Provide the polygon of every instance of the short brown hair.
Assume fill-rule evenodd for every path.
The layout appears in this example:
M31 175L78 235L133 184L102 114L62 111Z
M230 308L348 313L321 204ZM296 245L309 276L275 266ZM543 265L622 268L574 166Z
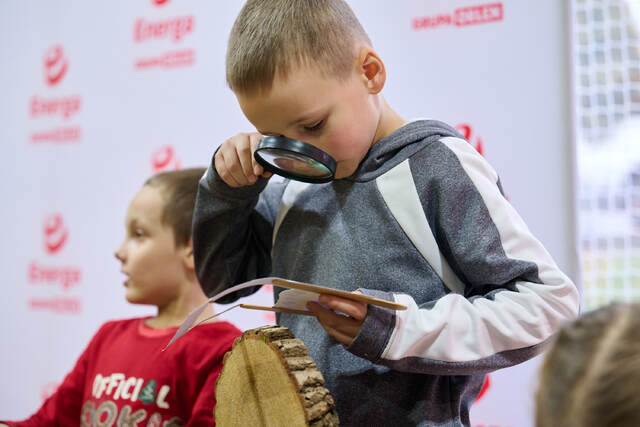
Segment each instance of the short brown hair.
M354 46L359 42L371 44L370 39L347 3L342 0L248 0L237 17L229 37L226 59L226 76L229 87L235 92L247 94L270 91L276 75L286 79L293 66L317 64L322 75L335 77L340 79L346 77L353 66L354 54Z
M567 427L585 427L589 426L608 427L640 426L640 396L637 391L640 380L640 304L614 303L587 313L560 331L552 347L546 356L541 369L539 386L536 396L536 427L562 426Z
M163 172L155 175L148 179L144 184L154 187L162 187L165 203L161 218L162 223L169 226L173 229L176 246L183 246L187 245L192 235L192 220L199 181L205 172L206 168L191 168L182 170Z

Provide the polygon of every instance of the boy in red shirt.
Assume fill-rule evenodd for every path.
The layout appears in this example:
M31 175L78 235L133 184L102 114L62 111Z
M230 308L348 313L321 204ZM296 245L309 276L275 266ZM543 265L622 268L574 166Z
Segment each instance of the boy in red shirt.
M155 305L159 308L156 316L107 322L100 328L56 392L28 420L6 423L10 426L80 425L86 426L137 425L171 426L176 425L213 425L214 391L215 382L222 368L222 358L242 332L228 322L207 322L198 326L163 352L164 348L188 314L207 300L195 276L191 236L191 223L198 183L205 169L189 169L162 173L150 178L132 200L126 214L126 236L114 255L122 264L122 272L127 275L125 296L130 303ZM211 307L202 315L203 319L214 314Z

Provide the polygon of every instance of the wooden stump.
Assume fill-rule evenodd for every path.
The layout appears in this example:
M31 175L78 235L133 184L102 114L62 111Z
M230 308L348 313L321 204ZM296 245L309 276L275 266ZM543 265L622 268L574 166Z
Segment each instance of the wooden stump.
M313 359L307 355L307 349L303 342L295 337L288 328L280 326L265 326L244 332L234 343L232 350L225 355L223 369L217 380L215 391L216 405L214 412L216 425L223 427L234 426L306 426L319 427L339 426L338 417L332 397L324 386L324 380Z

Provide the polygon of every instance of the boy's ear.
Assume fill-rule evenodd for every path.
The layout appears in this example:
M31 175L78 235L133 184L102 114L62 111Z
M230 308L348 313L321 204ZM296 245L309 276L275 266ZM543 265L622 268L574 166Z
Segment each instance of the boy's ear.
M371 47L366 46L361 49L358 58L358 69L360 74L368 89L370 94L376 94L380 92L384 86L386 79L386 73L384 64L379 56Z
M195 265L193 253L193 242L191 238L190 238L187 244L182 248L183 252L183 262L185 263L185 267L190 270L195 270Z

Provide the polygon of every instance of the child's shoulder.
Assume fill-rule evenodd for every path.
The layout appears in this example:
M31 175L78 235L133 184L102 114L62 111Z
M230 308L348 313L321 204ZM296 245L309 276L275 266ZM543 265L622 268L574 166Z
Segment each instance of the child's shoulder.
M209 322L198 325L192 329L186 334L184 336L191 334L195 337L195 336L224 337L231 339L241 335L243 332L230 322L224 321L216 321L214 322Z
M94 334L87 348L90 349L96 349L114 342L121 342L124 337L131 336L133 340L135 337L136 325L138 325L141 320L140 318L127 319L111 320L104 322Z
M140 323L146 318L143 317L131 317L133 318L122 319L118 319L108 320L102 324L94 336L98 337L102 337L110 335L115 335L127 333L134 334L139 328Z
M145 318L138 317L133 318L119 319L109 320L103 323L97 332L95 336L101 336L108 335L116 333L117 334L123 333L129 331L133 332L133 331L137 330L138 326L143 320Z
M225 353L231 349L236 338L242 334L242 331L232 324L225 321L216 321L218 322L204 323L196 326L190 330L167 349L169 353L175 356L187 354L191 359L200 360L208 359L217 360Z
M468 176L478 174L489 176L495 179L497 175L492 167L478 150L481 146L475 147L460 135L446 135L434 135L427 137L428 143L421 143L410 155L411 170L413 175L423 176L429 180L449 180L464 179Z
M142 317L132 317L134 318L116 319L108 320L102 324L101 329L109 330L114 329L122 328L126 328L136 326L140 322L146 318Z

